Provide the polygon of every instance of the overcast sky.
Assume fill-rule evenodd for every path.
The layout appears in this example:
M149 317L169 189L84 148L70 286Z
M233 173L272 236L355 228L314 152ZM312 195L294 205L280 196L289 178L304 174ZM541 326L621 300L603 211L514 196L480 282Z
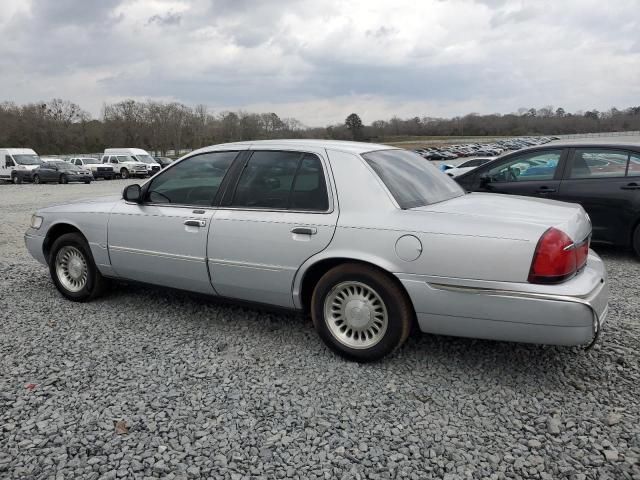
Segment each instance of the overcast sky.
M615 106L619 108L640 104L640 0L534 0L524 1L502 0L281 0L277 1L215 0L1 0L0 19L0 99L22 103L58 97L74 101L98 117L102 104L126 98L175 100L191 105L205 103L215 112L234 108L294 117L313 127L341 121L351 112L358 112L365 123L393 116L452 116L470 113L514 112L520 107L562 106L569 111Z

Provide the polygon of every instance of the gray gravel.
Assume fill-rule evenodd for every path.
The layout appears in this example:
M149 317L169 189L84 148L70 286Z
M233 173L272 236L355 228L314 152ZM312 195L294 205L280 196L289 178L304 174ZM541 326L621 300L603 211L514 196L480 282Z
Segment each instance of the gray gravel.
M332 479L439 478L640 479L640 364L640 264L625 252L602 250L612 280L611 317L600 343L591 351L418 335L394 356L372 366L349 363L330 353L316 336L308 317L226 305L191 295L142 286L116 285L106 297L87 305L68 302L55 292L46 269L28 257L21 237L34 207L69 198L119 192L126 182L116 181L85 185L0 185L0 378L0 478L101 479L157 477L170 478L269 478Z

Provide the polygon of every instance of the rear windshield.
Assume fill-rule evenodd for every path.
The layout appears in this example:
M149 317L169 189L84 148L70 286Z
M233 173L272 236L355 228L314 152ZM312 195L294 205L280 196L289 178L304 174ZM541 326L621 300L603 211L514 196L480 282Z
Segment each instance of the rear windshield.
M402 209L408 209L440 202L464 195L464 191L452 178L441 172L427 160L413 152L405 150L383 150L366 153L362 156L378 175L386 186Z

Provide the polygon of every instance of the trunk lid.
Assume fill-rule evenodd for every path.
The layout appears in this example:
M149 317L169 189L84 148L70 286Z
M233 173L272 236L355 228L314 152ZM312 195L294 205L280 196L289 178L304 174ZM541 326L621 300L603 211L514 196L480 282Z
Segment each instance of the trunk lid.
M591 221L581 205L540 198L484 193L472 193L435 204L416 208L412 210L455 215L466 217L494 219L496 218L517 224L532 224L547 228L554 227L563 231L575 242L579 242L585 239L591 232Z

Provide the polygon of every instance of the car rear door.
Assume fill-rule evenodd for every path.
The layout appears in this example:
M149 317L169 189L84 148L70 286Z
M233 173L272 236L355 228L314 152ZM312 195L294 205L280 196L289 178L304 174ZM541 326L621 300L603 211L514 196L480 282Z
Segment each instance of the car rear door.
M255 150L247 158L233 187L229 189L214 216L208 243L209 264L214 288L222 296L287 307L293 307L292 287L295 274L305 260L326 248L333 236L338 218L338 210L325 149L308 149L274 148Z
M123 278L208 294L214 294L207 263L207 238L221 185L240 149L231 151L202 153L185 159L160 173L143 190L143 201L139 203L120 201L112 210L108 226L108 245L110 258L114 271Z
M560 148L550 149L541 149L530 152L519 153L474 169L474 174L462 178L460 182L467 190L551 198L557 198L566 156L566 149ZM474 180L469 182L470 177Z
M590 216L593 229L593 240L626 246L630 243L632 229L637 219L640 206L640 154L620 148L600 147L589 147L587 148L572 148L569 153L569 159L561 185L558 199L566 201L580 203Z

